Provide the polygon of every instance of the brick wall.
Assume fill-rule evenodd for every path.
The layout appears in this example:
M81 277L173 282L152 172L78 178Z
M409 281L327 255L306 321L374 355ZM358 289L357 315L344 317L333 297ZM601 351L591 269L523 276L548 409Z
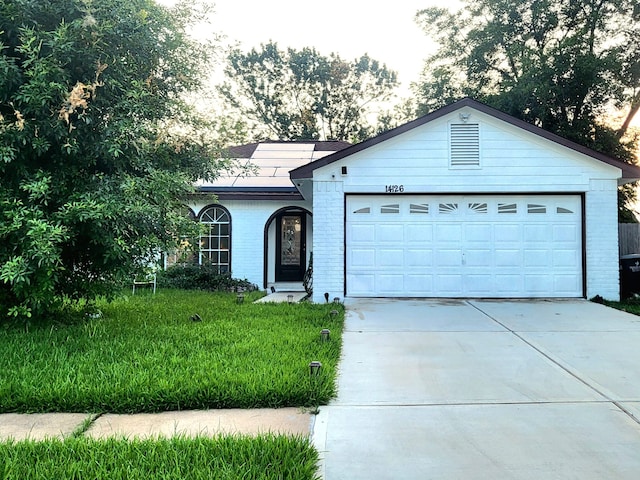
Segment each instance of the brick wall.
M314 181L313 219L315 235L313 241L314 262L313 285L313 302L320 303L325 301L324 292L328 293L330 302L337 296L342 300L344 295L344 196L342 182L334 181Z
M591 180L590 189L586 194L586 242L587 298L599 295L606 299L613 300L619 300L618 239L617 188L615 180Z

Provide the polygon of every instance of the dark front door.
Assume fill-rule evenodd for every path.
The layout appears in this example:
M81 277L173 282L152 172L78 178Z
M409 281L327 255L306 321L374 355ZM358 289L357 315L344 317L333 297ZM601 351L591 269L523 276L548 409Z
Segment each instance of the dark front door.
M275 278L276 282L285 282L302 281L306 266L306 213L285 213L278 216L276 220L277 224L276 239L276 261Z

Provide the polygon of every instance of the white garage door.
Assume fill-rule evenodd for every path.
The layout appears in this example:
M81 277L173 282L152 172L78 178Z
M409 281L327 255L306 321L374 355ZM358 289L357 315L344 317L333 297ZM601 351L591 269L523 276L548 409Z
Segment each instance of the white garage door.
M378 297L579 297L583 295L582 267L581 198L576 195L514 196L487 196L349 195L346 202L347 214L346 250L347 296Z

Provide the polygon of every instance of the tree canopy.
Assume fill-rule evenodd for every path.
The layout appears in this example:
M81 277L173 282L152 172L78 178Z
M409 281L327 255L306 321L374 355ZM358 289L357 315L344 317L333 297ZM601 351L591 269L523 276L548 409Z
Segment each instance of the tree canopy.
M192 136L199 123L183 99L185 93L198 89L208 61L209 47L188 37L189 22L203 18L185 2L169 10L150 0L63 0L52 2L25 0L0 0L0 266L0 312L22 317L37 314L61 299L89 298L111 291L152 259L159 249L173 244L187 224L180 214L181 203L195 179L213 177L220 165L210 161L210 145L181 135L175 126L189 127Z
M345 61L336 54L324 56L313 48L280 50L276 43L271 42L245 53L235 47L230 53L225 70L226 80L220 90L224 98L245 117L252 121L257 137L285 140L308 139L327 139L357 141L364 139L373 131L370 118L375 106L379 106L391 97L398 83L396 73L365 54L354 61Z
M426 32L439 43L438 51L426 60L423 76L414 89L423 113L466 96L472 96L510 114L594 149L628 161L636 161L637 138L629 132L630 122L640 109L640 2L633 0L463 0L463 8L457 11L431 7L417 13L417 20ZM612 111L622 112L624 119L614 126L609 117ZM632 192L628 188L620 206L630 199Z

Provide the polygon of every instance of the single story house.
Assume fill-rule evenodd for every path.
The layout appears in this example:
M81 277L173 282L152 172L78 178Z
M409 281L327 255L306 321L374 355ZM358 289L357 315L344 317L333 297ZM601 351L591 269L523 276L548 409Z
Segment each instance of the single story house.
M202 183L190 206L195 218L210 225L210 235L201 239L200 260L227 266L235 277L246 278L264 288L286 289L299 287L313 251L313 301L324 302L326 292L331 297L486 297L490 298L587 297L619 298L617 186L640 179L640 168L603 155L470 99L464 99L354 146L341 142L264 142L230 149L233 156L255 164L255 175L227 175L210 184Z

